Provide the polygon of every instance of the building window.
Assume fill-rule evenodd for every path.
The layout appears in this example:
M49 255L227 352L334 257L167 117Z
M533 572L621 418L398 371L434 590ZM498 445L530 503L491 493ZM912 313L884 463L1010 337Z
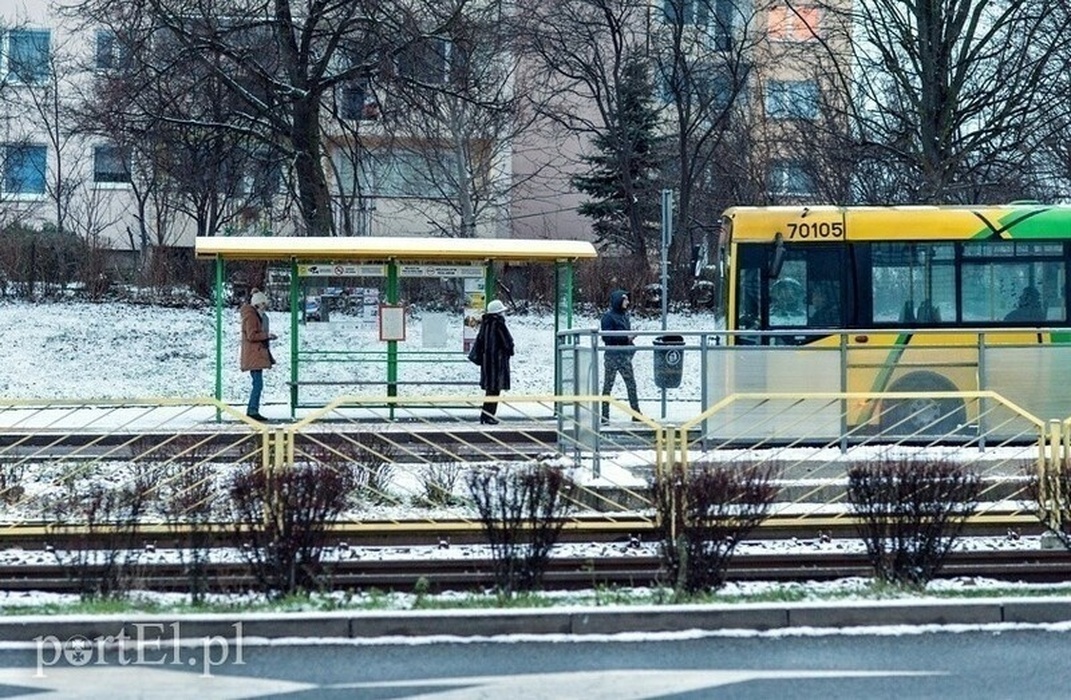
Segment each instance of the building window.
M814 120L818 115L818 87L816 82L812 80L790 81L780 81L772 80L767 82L765 94L765 107L767 117L771 119L795 119Z
M407 198L436 199L446 196L452 196L453 185L446 177L449 157L447 153L430 150L426 153L400 151L375 153L358 164L359 190L367 195L389 198ZM346 168L343 181L344 186L351 187L354 167L350 164Z
M47 162L47 150L44 145L30 144L5 144L3 150L3 189L6 194L32 194L37 195L45 193L45 181Z
M737 97L732 75L719 66L695 63L689 71L682 72L678 76L679 85L674 85L664 74L658 76L659 95L665 104L671 104L687 95L696 104L703 105L705 110L714 111L726 111Z
M447 69L449 46L445 40L434 38L424 38L410 44L401 51L396 60L397 72L399 76L411 79L422 83L439 84L446 82L448 74Z
M112 71L122 69L127 62L127 54L126 50L113 31L101 29L96 31L95 67L102 71Z
M364 84L355 82L347 84L339 88L338 99L338 105L340 117L345 120L374 120L378 118L379 114L378 104L371 100L369 92Z
M13 29L7 33L7 72L9 77L20 83L31 84L43 82L49 74L50 31L46 30Z
M810 195L813 191L813 184L810 176L799 162L793 161L777 161L771 167L768 179L768 189L771 194L784 195Z
M129 183L131 179L128 158L120 148L113 146L96 146L94 150L94 183Z
M733 0L663 0L663 21L667 24L679 24L701 26L705 27L717 24L727 29L732 25Z
M768 36L773 41L796 42L816 41L821 35L821 10L816 7L777 6L770 9L768 16Z

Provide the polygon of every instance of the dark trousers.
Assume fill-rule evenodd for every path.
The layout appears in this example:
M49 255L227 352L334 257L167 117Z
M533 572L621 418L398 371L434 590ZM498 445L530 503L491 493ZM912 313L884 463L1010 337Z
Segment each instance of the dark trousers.
M487 416L494 417L496 414L498 406L498 402L484 402L482 410L483 414ZM496 397L500 396L501 392L500 390L487 389L485 393L486 397Z
M618 352L609 349L604 355L604 378L602 395L610 395L616 379L616 374L620 374L625 384L629 403L632 409L638 413L640 412L636 385L632 365L632 351ZM602 403L602 418L608 418L609 412L609 404Z

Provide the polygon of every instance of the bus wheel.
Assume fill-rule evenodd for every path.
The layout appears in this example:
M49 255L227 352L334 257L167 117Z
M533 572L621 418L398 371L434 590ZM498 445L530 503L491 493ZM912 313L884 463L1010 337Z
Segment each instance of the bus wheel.
M939 398L919 397L910 399L900 399L883 402L880 425L883 433L917 436L926 435L945 435L954 433L967 422L964 402L958 398ZM888 390L894 392L953 392L959 390L948 378L933 372L916 372L899 379Z

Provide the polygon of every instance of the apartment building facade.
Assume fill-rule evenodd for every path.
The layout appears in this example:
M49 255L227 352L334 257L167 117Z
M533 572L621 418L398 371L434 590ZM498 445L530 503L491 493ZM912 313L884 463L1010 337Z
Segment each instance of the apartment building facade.
M113 34L78 21L59 4L17 0L0 0L3 21L0 210L0 224L55 225L107 249L135 253L153 245L187 247L198 232L198 222L182 211L154 212L160 201L145 195L139 167L123 146L78 121L80 100L92 99L93 78L116 68L124 58ZM469 235L489 237L590 237L590 221L575 213L582 197L570 186L569 177L583 169L578 158L591 148L586 139L571 133L521 132L497 139L492 132L467 142L468 160L458 159L457 139L435 139L415 133L407 140L389 132L382 120L385 96L368 83L355 81L338 87L328 98L341 126L327 140L327 170L334 197L335 230L350 235ZM650 0L644 19L649 33L680 19L707 36L730 34L746 44L751 68L744 97L754 120L757 154L772 199L807 199L814 191L807 165L783 141L789 125L816 118L823 86L820 63L801 61L799 56L835 48L847 37L831 34L829 4L741 3L736 0ZM301 224L292 207L276 205L286 197L285 171L265 178L267 167L247 173L228 221L211 232L222 235L300 234ZM443 42L417 60L399 56L399 70L424 71L426 80L449 70L450 46ZM479 162L480 200L460 207L454 178L473 177L472 162ZM725 51L724 45L698 42L695 51ZM249 204L264 182L269 195Z

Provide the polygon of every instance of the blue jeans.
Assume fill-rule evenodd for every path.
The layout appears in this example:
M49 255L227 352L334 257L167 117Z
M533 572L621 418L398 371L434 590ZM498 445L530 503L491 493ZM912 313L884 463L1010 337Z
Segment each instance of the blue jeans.
M258 369L250 371L252 382L252 387L247 407L247 415L259 414L259 410L260 400L263 388L263 370Z

